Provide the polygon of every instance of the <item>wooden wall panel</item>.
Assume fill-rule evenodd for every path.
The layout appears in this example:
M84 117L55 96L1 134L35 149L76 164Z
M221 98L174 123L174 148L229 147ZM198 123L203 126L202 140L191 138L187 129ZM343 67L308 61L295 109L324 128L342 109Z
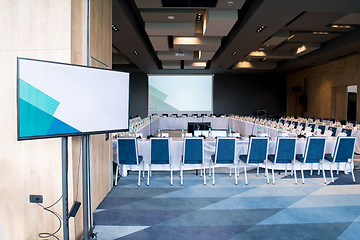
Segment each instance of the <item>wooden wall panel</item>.
M346 98L338 96L338 98L335 102L335 96L336 92L333 88L349 86L350 85L360 85L360 56L359 54L318 66L309 68L289 74L287 76L287 88L288 96L290 96L293 87L304 87L304 79L307 79L307 111L305 112L305 116L326 118L332 118L336 116L342 118L336 120L346 119L346 111L344 119L344 112L338 112L341 110L335 110L348 105ZM287 113L291 115L294 111L292 106L288 106ZM357 114L357 121L360 121L360 112L358 107ZM360 102L360 94L358 94L358 105ZM340 106L338 107L333 105L335 104Z
M112 46L112 27L111 29L112 21L112 0L91 0L90 39L90 53L91 57L97 60L91 59L91 65L95 67L104 68L109 68L106 66L111 66ZM104 134L96 135L91 137L91 164L92 186L92 206L94 211L111 189L112 185L112 159L110 158L109 149L110 140L106 142ZM111 101L110 95L108 100ZM109 116L100 116L103 117L111 117Z
M0 201L0 217L1 239L38 239L38 232L54 232L58 227L59 223L56 217L45 211L37 205L29 203L29 194L42 194L44 198L44 205L48 206L55 202L62 194L61 185L61 139L54 139L23 141L17 142L16 109L16 74L17 70L16 57L25 57L70 63L70 0L58 1L52 1L28 0L24 1L2 0L0 4L0 31L2 35L0 39L0 63L1 67L0 76L1 81L0 96L0 180L1 184L0 189L1 196ZM61 202L52 208L57 212L62 213L62 207ZM56 235L62 238L62 231Z

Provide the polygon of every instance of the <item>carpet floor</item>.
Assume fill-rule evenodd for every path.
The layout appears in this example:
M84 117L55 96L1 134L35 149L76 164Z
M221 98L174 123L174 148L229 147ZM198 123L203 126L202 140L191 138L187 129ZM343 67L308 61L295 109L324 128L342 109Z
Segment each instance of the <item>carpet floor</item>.
M184 183L181 187L178 172L174 173L174 185L170 187L170 177L168 172L154 172L150 182L150 186L146 186L146 179L141 179L141 186L137 187L137 172L132 172L125 178L120 179L118 185L113 188L94 212L95 232L99 240L128 239L170 239L174 240L199 239L213 240L260 239L359 239L360 233L360 170L355 171L356 183L352 183L351 174L334 174L335 182L331 184L329 171L326 172L327 184L323 183L322 175L318 176L316 170L311 177L309 171L305 171L305 184L302 184L300 171L297 172L298 182L295 186L293 176L285 176L283 170L280 174L275 172L276 180L275 185L266 183L263 169L257 178L255 169L248 172L249 184L245 186L244 173L240 173L239 184L235 185L234 176L230 177L225 171L220 169L216 175L216 184L212 185L211 178L207 175L207 186L203 184L202 178L193 171L184 172Z

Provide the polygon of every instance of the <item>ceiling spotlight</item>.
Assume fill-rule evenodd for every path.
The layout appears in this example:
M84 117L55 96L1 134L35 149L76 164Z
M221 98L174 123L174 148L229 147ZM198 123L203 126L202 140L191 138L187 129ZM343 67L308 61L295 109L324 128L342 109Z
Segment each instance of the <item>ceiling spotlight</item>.
M237 53L237 51L234 51L232 54L232 56L235 56Z
M201 22L203 17L204 16L200 13L196 15L196 21Z
M234 2L233 1L229 1L227 2L228 6L232 6Z
M170 16L169 14L168 19L171 20L175 19L175 16L171 15Z
M139 53L135 50L133 51L134 55L138 55Z
M119 30L113 23L112 26L113 31L119 31Z
M292 34L291 36L286 39L289 40L295 37L295 34Z
M256 31L258 33L262 32L262 31L267 27L263 25L259 27Z
M313 32L313 34L318 35L326 35L330 33L328 32Z
M349 28L353 28L349 25L342 25L332 24L334 25L330 25L330 27L335 28L344 28L348 29Z

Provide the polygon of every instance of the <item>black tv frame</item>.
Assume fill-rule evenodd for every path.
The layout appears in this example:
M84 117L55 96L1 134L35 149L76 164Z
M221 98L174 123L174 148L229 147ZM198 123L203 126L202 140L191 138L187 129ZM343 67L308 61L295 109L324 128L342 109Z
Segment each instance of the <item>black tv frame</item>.
M39 139L56 138L60 137L77 136L89 135L102 134L120 132L125 132L129 131L130 119L129 121L130 113L130 105L128 108L128 128L126 129L118 129L99 131L93 131L77 133L59 134L48 135L44 135L25 137L20 137L19 124L20 124L19 113L19 61L22 60L29 60L33 61L49 63L56 64L72 66L78 67L95 69L99 70L116 72L120 72L121 71L116 71L109 69L105 69L96 67L86 66L74 64L64 63L52 61L42 60L29 58L17 57L17 72L16 89L17 119L17 139L18 141L25 140L34 140ZM130 101L130 94L129 93L128 100L128 104ZM129 92L130 90L130 78L129 80Z

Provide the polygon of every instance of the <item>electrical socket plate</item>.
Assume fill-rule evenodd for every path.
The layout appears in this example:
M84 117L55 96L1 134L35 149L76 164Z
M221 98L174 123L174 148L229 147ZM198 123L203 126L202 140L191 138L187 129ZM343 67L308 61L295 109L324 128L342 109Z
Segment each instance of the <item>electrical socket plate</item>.
M43 196L41 195L30 195L29 197L30 203L43 203Z

